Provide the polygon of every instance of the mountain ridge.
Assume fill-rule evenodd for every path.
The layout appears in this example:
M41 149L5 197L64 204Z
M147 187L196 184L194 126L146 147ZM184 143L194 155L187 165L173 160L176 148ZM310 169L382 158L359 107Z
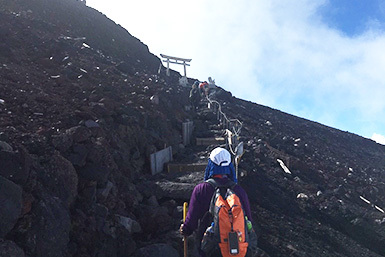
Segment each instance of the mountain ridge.
M171 70L171 77L158 72L160 61L144 44L100 13L76 1L21 0L9 1L2 0L0 7L0 88L0 130L0 201L9 207L0 210L0 256L178 256L182 250L181 238L178 232L181 216L181 202L187 201L193 186L203 179L203 172L163 173L151 176L149 155L171 145L175 162L203 162L213 146L183 145L181 125L185 120L193 120L195 125L194 138L206 134L216 122L216 116L202 103L197 114L187 110L189 89L179 86L179 73ZM245 152L238 167L246 175L240 178L240 184L248 191L261 248L271 256L384 256L385 215L382 211L385 206L384 160L385 148L371 140L267 107L233 97L231 93L217 86L211 97L221 103L222 109L228 117L241 119L243 125L239 140L245 143ZM277 158L284 162L292 174L283 172ZM159 97L159 103L149 100L153 96Z

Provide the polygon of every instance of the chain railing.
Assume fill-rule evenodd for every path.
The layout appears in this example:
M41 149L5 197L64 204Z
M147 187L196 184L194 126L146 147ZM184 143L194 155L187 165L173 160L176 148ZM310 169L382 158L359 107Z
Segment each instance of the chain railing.
M217 118L221 123L224 129L229 129L234 135L238 137L240 134L242 127L242 122L237 119L229 119L226 115L222 110L222 108L219 102L215 100L211 100L207 95L206 99L208 100L209 104L209 108L214 110L213 111L217 114Z
M223 129L229 130L230 136L228 133L228 138L229 143L228 144L230 152L234 155L235 166L236 170L236 176L238 179L238 167L239 163L244 151L243 148L243 142L238 142L241 130L243 125L242 122L237 119L229 119L226 115L222 110L221 104L215 100L211 100L207 95L206 98L209 104L208 108L213 110L213 112L217 114L217 119L221 122ZM235 144L235 150L233 148Z
M223 129L225 129L229 130L231 135L228 135L229 138L232 138L228 145L229 145L229 149L231 153L235 156L239 155L238 154L237 152L238 140L243 125L241 121L237 119L229 119L225 113L222 110L221 104L217 101L216 100L212 100L207 96L206 95L207 102L208 101L209 105L208 107L213 110L213 112L217 114L217 118L220 122L222 126ZM235 145L235 149L233 149L234 144Z

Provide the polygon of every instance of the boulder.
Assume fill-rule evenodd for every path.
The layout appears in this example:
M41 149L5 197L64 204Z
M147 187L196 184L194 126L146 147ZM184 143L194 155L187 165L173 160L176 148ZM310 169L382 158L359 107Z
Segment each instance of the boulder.
M98 138L92 145L88 146L89 150L90 150L88 154L87 159L88 162L97 163L104 163L104 164L112 167L116 165L114 162L113 158L108 150L110 146L107 140L103 138Z
M44 172L37 173L46 188L55 196L62 200L64 204L68 207L71 205L78 194L77 188L78 186L78 176L76 171L72 164L68 160L61 156L59 152L55 152L49 162L45 167Z
M130 234L134 233L138 233L142 231L140 224L136 221L128 217L126 217L119 215L115 215L118 223L124 227Z
M147 180L149 181L144 181L136 185L137 190L139 191L142 196L146 198L150 198L155 193L154 189L157 187L159 187L154 183L156 182L151 181Z
M110 181L107 181L106 185L105 187L98 190L99 194L98 196L99 196L98 198L102 199L106 199L115 185Z
M93 120L88 120L84 121L84 126L88 128L90 131L93 137L102 137L104 133L104 132L100 124L103 124L103 119L95 121Z
M77 169L79 176L85 180L92 181L97 181L100 187L104 186L107 181L107 179L111 172L115 169L117 169L117 166L111 154L108 149L110 148L107 140L102 138L98 138L93 144L89 144L87 148L89 149L86 160L86 164L84 166Z
M75 143L83 142L89 139L91 135L91 132L86 127L82 126L76 126L66 130L66 134L70 136Z
M68 159L73 165L81 167L85 165L86 163L86 159L89 152L89 151L85 145L81 144L77 144L73 146L73 150L71 153L68 157Z
M1 205L0 212L0 238L3 238L15 225L18 218L21 213L22 207L22 188L11 181L1 176L0 177L0 201Z
M111 171L109 168L104 165L96 163L88 163L83 167L78 169L78 171L79 177L85 180L91 181L95 181L100 185L104 185L107 181L109 175Z
M0 151L14 152L13 151L13 150L12 146L7 143L3 141L0 141Z
M127 179L128 178L121 177L119 181L121 182L124 181L124 183L120 188L120 199L123 200L127 208L136 208L136 207L139 203L143 201L143 196L139 191L136 186Z
M135 216L138 217L138 221L141 227L145 233L154 235L158 233L164 232L171 229L172 221L171 217L168 213L168 208L161 206L157 207L145 205L142 204L137 208L134 211Z
M7 241L9 240L0 242L0 256L4 256L21 257L25 257L24 251L14 242L12 241Z
M120 241L119 239L117 242L117 256L132 256L135 251L136 251L137 247L135 242L133 238L131 237L122 237Z
M0 151L0 175L18 184L23 185L25 184L28 178L30 171L31 163L31 159L27 151L24 147L20 147L17 151Z
M96 200L97 192L97 182L95 181L88 181L85 185L79 186L78 196L78 200L79 200L84 204L88 205L92 205L95 204Z
M181 200L189 200L192 192L195 186L196 185L192 184L173 182L168 181L166 182L156 182L157 187L156 188L157 197L160 199L163 198L169 198Z
M66 133L62 133L64 134L57 135L53 135L52 138L52 143L55 148L62 153L66 152L71 146L72 146L73 142L72 136Z
M92 112L98 117L103 117L111 115L111 111L109 111L104 103L99 103L91 102L90 105Z
M67 252L71 227L71 221L69 211L60 199L51 196L43 192L42 198L34 208L33 211L34 215L32 219L31 229L27 233L26 241L30 243L29 247L33 249L27 249L33 253L32 255L38 257L67 257L68 253Z
M92 120L86 120L85 122L85 126L88 128L99 128L100 126L98 123Z

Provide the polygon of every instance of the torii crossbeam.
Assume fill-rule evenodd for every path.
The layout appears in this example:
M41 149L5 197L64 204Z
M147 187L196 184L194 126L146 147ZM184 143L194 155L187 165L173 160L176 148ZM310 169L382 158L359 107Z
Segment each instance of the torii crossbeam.
M168 56L169 55L160 54L161 57L165 59L165 60L162 61L167 63L167 74L169 77L169 65L170 63L179 64L184 66L184 77L186 77L186 66L190 66L191 65L187 63L193 59L188 59L176 57Z

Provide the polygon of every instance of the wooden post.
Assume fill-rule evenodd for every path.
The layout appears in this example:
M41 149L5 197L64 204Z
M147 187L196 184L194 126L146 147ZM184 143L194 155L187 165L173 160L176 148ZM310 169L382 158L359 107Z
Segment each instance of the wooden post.
M186 78L186 62L184 60L183 64L184 68L184 75Z
M167 61L167 73L166 71L167 76L170 76L169 69L169 59L168 57L166 63Z

